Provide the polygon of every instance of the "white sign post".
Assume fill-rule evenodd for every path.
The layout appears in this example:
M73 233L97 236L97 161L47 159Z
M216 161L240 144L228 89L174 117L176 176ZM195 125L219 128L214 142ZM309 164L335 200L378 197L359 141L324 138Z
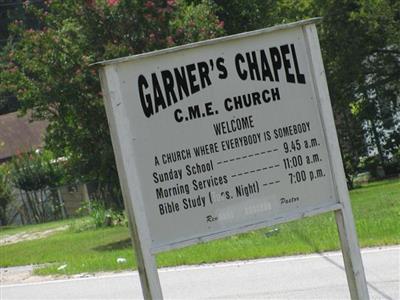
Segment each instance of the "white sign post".
M299 22L109 61L101 63L101 80L116 160L125 202L129 215L144 297L149 300L162 298L154 254L164 251L330 211L335 212L352 299L368 299L366 282L346 185L314 19Z

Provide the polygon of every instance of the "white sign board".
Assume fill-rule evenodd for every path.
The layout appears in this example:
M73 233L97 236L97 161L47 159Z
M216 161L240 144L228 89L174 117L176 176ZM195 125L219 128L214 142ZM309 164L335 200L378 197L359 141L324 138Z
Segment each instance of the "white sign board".
M304 27L291 25L273 30L264 30L121 59L104 63L102 83L107 98L106 105L126 200L133 208L135 226L146 235L148 248L153 253L214 238L304 217L310 215L342 208L335 186L331 155L328 151L328 139L321 113L318 85L313 67L311 50Z
M130 140L135 151L134 162L140 181L130 183L140 188L153 247L157 248L236 229L331 205L338 202L334 195L327 149L311 75L303 29L298 28L242 38L202 47L197 47L155 56L129 61L115 66L119 82L123 112L129 120L129 130L124 139Z

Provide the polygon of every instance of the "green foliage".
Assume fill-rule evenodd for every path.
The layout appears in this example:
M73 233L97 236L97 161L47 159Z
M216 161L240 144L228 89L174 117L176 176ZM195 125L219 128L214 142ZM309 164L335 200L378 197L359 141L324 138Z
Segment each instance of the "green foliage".
M379 155L370 156L361 158L358 168L359 172L367 172L371 175L372 179L378 179L382 177L383 170L385 176L390 177L397 177L400 173L400 158L398 153L393 155L390 159L385 160L384 164L382 165L380 160Z
M377 178L378 176L377 171L379 164L380 166L379 158L376 156L371 156L369 157L364 157L360 160L359 169L362 172L369 172L369 173L373 178Z
M62 206L56 188L63 183L65 176L64 169L61 163L56 161L50 152L46 151L42 153L38 152L33 152L22 154L12 160L11 179L15 187L25 192L25 200L22 199L27 221L29 223L34 222L38 223L56 219L62 217Z
M220 8L217 13L220 19L223 20L225 29L227 34L234 34L242 32L254 30L274 25L281 22L279 15L277 12L277 0L251 0L247 1L235 0L216 0L215 2L218 6Z
M177 10L175 19L171 20L171 24L174 37L171 41L175 41L169 45L177 44L178 45L213 38L220 36L224 33L224 23L218 19L216 15L217 7L212 1L203 0L198 4L188 4L184 1L179 1L178 4L179 9Z
M399 107L400 45L399 21L400 7L399 1L387 0L334 0L248 0L183 0L153 1L149 0L129 1L115 0L65 1L57 0L38 5L29 2L13 17L8 17L9 28L2 31L11 37L0 56L0 95L16 95L20 102L22 111L33 110L33 118L49 120L46 144L58 157L67 157L73 178L89 181L98 181L109 194L115 207L122 208L122 204L114 159L97 73L90 64L102 60L141 53L220 36L225 33L232 34L311 17L322 16L323 20L319 27L319 34L341 147L349 182L353 174L358 172L359 158L368 154L368 148L378 149L381 166L399 149L400 141Z
M7 216L7 209L9 205L14 199L13 193L10 180L10 173L9 166L6 164L2 164L4 165L0 165L0 225L4 226L5 224L6 226L8 221Z
M0 95L0 115L5 114L11 113L17 111L19 107L19 103L17 99L14 97L10 95Z
M319 1L301 0L250 0L246 1L236 0L214 0L220 9L216 13L224 23L224 28L227 34L232 34L259 29L279 24L293 22L313 17L319 17L321 14L318 9L319 5Z
M21 154L12 160L12 179L15 186L20 189L26 191L38 191L43 189L56 187L62 184L64 176L64 171L62 165L54 160L53 156L48 152L41 153L39 152L31 152L29 153Z
M90 200L92 201L85 202L79 210L79 215L88 215L89 217L88 221L84 224L79 224L79 226L75 226L77 231L81 231L86 230L92 228L97 228L119 226L128 226L127 216L122 212L114 210L110 208L106 208L104 202L96 200Z
M321 46L339 138L349 185L351 186L351 175L357 173L360 157L367 155L370 149L379 151L379 159L382 166L388 165L384 162L400 148L400 109L398 100L400 93L399 74L400 66L400 36L398 28L400 27L400 5L398 1L386 0L369 0L365 1L355 0L313 0L273 0L263 1L259 0L239 1L215 0L219 7L218 15L225 23L225 30L229 34L252 30L277 24L291 22L312 17L323 17L319 30Z
M395 114L399 109L399 105L396 101L400 92L399 78L400 48L400 40L398 30L400 23L399 17L400 9L399 4L389 0L365 1L327 1L317 1L324 19L321 28L321 41L336 118L338 125L338 130L343 152L347 153L349 161L355 171L358 164L358 158L367 154L367 146L378 151L380 164L384 166L384 162L400 145L399 136L399 116Z
M222 25L214 15L215 6L209 1L203 1L198 4L187 5L184 1L94 1L66 1L57 0L46 2L43 8L28 3L24 8L40 22L39 27L32 27L17 18L9 28L13 42L4 47L5 54L0 56L0 94L13 94L17 96L22 106L22 111L32 110L34 119L47 119L49 123L46 139L46 147L52 150L57 157L67 157L71 171L76 179L95 180L110 190L113 195L114 206L122 208L117 174L97 72L90 64L102 60L151 51L197 40L217 37L223 33Z

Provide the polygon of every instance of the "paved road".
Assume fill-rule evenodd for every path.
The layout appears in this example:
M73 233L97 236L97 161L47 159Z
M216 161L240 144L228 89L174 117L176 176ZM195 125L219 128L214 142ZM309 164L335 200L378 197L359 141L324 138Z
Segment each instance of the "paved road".
M301 299L349 299L349 294L341 254L336 252L318 255L296 256L240 262L219 264L195 267L186 267L163 269L159 271L163 292L166 299ZM127 272L122 274L99 277L25 284L5 285L1 287L0 300L17 299L136 299L142 298L138 272ZM362 253L371 299L400 299L400 246L377 249L364 249Z

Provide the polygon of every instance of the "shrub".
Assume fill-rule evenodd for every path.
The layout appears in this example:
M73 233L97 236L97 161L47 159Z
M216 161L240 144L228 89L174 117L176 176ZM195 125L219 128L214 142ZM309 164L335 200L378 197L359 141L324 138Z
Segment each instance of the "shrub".
M392 177L400 174L400 160L396 159L396 157L393 157L393 158L386 162L385 162L384 166L385 172L387 177Z
M92 201L85 202L79 210L79 214L84 215L88 215L90 220L87 224L83 224L84 229L95 228L107 227L118 226L127 226L128 222L127 223L127 218L123 212L117 211L110 208L106 208L104 202L96 200L90 200Z
M32 151L32 152L17 156L12 162L11 178L16 187L25 192L25 199L22 200L27 211L27 215L31 220L37 223L43 222L59 218L62 216L60 203L57 195L51 192L50 190L62 184L65 176L63 168L53 157L50 152L45 152L41 153Z
M20 155L12 161L13 167L12 173L15 186L20 189L26 191L38 191L47 188L56 187L61 184L65 175L61 166L57 163L55 161L49 152L45 152L41 153L32 151L32 152Z
M369 172L369 173L373 178L377 178L378 176L378 168L380 165L380 161L378 157L379 156L368 156L370 157L365 157L361 158L359 166L359 170L362 172Z
M392 158L385 161L382 166L378 156L365 157L360 160L359 169L363 172L369 172L373 178L380 178L379 172L379 168L383 168L385 176L390 177L398 175L400 172L400 153L395 153Z
M8 221L7 214L7 208L10 203L14 200L12 189L10 182L10 171L8 165L3 165L5 166L0 166L0 225L7 225Z

